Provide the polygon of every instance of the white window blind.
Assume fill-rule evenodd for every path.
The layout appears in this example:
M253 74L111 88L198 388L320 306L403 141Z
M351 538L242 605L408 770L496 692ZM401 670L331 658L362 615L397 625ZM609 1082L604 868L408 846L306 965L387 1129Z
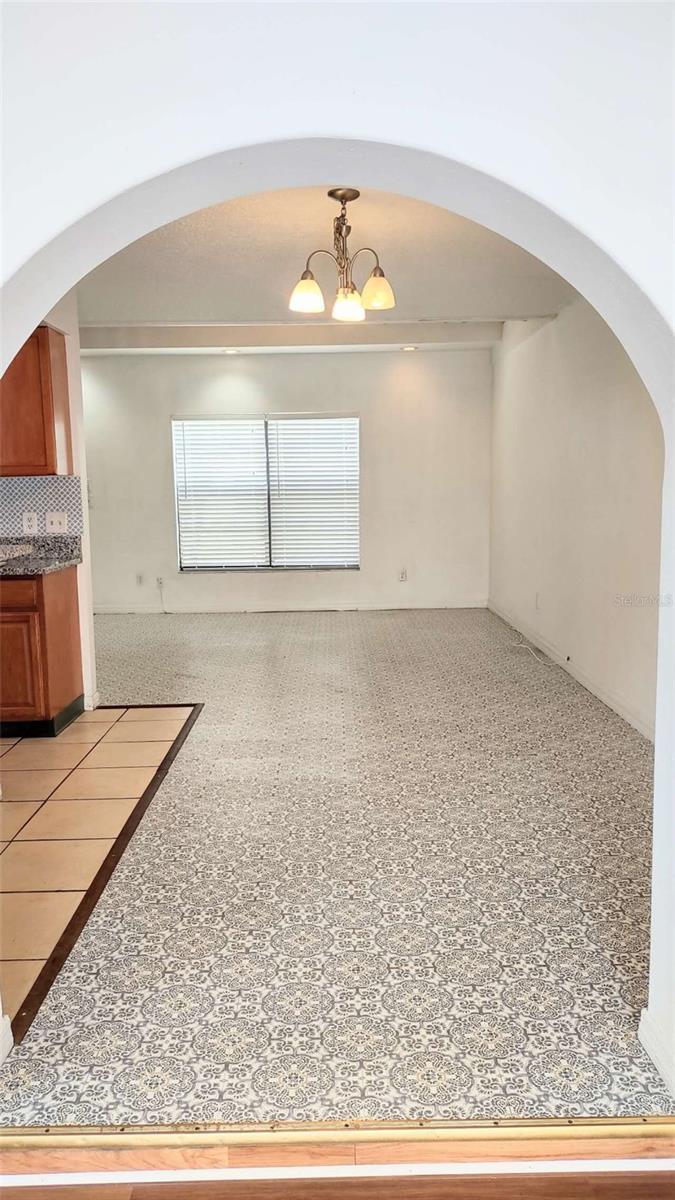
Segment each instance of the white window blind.
M173 421L173 437L179 553L181 569L359 567L359 418L277 417L265 419L213 419Z
M338 566L353 567L359 565L359 418L302 418L282 419L268 418L271 541L273 565L284 567Z
M265 426L264 420L212 420L173 421L173 439L180 566L186 568L256 567L269 565L268 495Z

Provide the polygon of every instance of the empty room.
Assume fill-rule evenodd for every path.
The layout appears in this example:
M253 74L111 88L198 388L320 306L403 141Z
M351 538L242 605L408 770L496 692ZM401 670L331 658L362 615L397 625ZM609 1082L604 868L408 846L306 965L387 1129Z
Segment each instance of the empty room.
M328 195L319 187L258 195L195 214L144 238L94 272L78 287L88 508L100 704L50 739L22 739L3 752L7 816L25 817L3 853L6 902L24 930L21 953L3 965L19 1010L49 955L30 949L34 899L53 872L53 889L85 894L168 752L190 730L76 942L3 1072L6 1118L29 1124L438 1118L659 1114L673 1107L636 1034L648 976L650 814L662 451L657 413L623 351L597 314L562 279L504 239L436 207L384 193ZM348 262L347 309L318 310L340 283L340 254ZM61 745L63 778L45 797L40 789ZM329 246L338 263L312 254Z
M261 128L152 166L86 202L18 274L8 294L0 410L0 1138L9 1192L64 1186L127 1200L173 1184L212 1197L301 1200L314 1178L325 1195L445 1198L482 1195L477 1179L533 1175L540 1199L557 1194L551 1176L588 1162L601 1196L630 1194L630 1159L657 1179L674 1161L671 761L672 478L665 342L644 293L617 252L564 214L565 190L547 196L413 136L356 126L276 129L271 101ZM626 69L633 94L646 69L639 5L340 5L382 35L401 74L404 29L415 46L414 7L427 11L410 62L440 87L436 51L463 32L469 62L484 39L479 10L491 13L490 71L517 63L516 26L577 53L581 34L566 10L584 8L605 38L633 31ZM127 30L118 60L158 31L147 82L169 52L186 66L196 28L183 5L56 5L84 59L96 30ZM290 26L313 47L334 5L196 5L231 71L254 8L284 47ZM268 57L254 85L269 95ZM421 79L410 112L422 121ZM592 1179L569 1195L594 1196Z

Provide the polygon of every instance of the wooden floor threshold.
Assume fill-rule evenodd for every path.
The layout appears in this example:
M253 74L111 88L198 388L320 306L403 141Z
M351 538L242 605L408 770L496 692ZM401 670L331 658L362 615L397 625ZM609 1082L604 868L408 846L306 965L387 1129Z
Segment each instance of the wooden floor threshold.
M11 1176L83 1172L130 1172L275 1168L364 1167L368 1169L419 1164L531 1163L627 1160L669 1160L675 1163L675 1120L671 1118L595 1119L442 1123L438 1122L318 1124L247 1126L104 1127L0 1129L0 1154L6 1183L11 1185ZM670 1174L671 1195L675 1195L675 1175ZM302 1196L302 1192L288 1192L288 1197ZM31 1199L22 1189L23 1200Z

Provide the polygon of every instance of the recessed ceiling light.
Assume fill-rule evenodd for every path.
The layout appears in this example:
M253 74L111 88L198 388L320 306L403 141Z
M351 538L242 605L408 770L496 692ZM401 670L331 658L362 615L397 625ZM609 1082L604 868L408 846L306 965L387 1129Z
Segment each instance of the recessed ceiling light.
M411 345L407 345L401 347L402 350L407 352L416 351L419 347Z

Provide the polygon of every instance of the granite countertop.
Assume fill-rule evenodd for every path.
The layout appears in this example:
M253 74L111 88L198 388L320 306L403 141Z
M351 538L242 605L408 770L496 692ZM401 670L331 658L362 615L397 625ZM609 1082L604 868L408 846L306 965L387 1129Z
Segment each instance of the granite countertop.
M43 575L82 563L81 545L81 537L72 535L46 535L34 537L0 537L0 577Z

